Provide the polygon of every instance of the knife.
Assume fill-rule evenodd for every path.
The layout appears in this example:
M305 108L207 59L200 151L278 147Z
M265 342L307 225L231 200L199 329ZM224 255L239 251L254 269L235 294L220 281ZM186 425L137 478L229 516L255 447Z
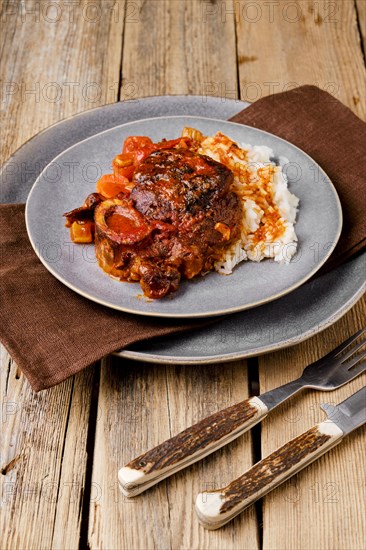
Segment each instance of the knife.
M338 405L322 404L321 407L327 415L327 419L290 441L256 464L241 476L225 487L217 490L200 493L196 500L196 510L200 523L207 529L216 529L224 525L260 498L317 459L336 445L347 435L362 425L366 422L366 386Z

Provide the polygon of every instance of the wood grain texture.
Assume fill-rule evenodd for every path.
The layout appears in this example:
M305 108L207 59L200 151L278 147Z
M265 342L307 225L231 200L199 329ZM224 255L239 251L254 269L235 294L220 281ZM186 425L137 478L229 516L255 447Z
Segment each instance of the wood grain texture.
M118 98L124 12L124 1L102 0L61 3L53 2L60 7L57 11L49 2L45 4L36 0L17 3L9 0L2 3L1 14L2 19L1 48L2 77L1 118L5 129L1 154L3 161L22 144L41 130L60 120L79 112L108 103L115 102Z
M114 358L110 365L102 370L99 399L100 414L98 418L92 484L99 489L99 499L91 503L89 527L89 548L125 548L129 550L145 548L183 548L252 549L258 547L255 511L251 510L235 522L235 529L230 526L219 533L208 533L200 527L194 513L195 496L202 490L221 487L252 464L251 446L249 433L201 462L197 463L155 486L142 495L131 499L125 497L118 491L117 472L122 465L145 449L150 448L198 420L219 409L234 403L248 394L246 368L244 363L214 366L199 370L194 367L156 366L122 362Z
M168 0L150 1L137 0L134 4L138 6L135 23L126 19L125 44L123 56L121 99L133 99L149 95L174 94L188 94L221 96L224 89L228 97L237 98L237 77L235 31L233 11L233 2L229 0L218 0L213 2L191 1L172 1ZM224 20L221 15L222 10L229 10Z
M117 100L118 96L124 2L119 2L119 15L113 10L114 2L109 0L93 2L94 8L86 1L68 7L59 2L60 9L32 0L25 2L3 2L1 8L2 31L1 36L1 64L2 68L1 101L2 141L1 162L5 161L18 147L45 127L75 113ZM9 549L22 548L78 548L79 544L87 460L87 439L92 386L93 369L89 369L51 390L35 394L2 347L3 434L1 440L2 530L2 547Z
M254 2L251 8L250 3L240 0L236 5L239 71L241 99L251 101L304 84L314 84L334 95L353 110L360 117L365 119L366 109L364 94L365 86L365 67L359 40L355 6L352 1L329 2L325 0L312 2L308 0L292 2Z
M360 34L361 34L360 39L360 43L362 48L364 60L366 59L365 55L366 49L366 2L363 0L355 0L356 9L359 28Z
M2 435L0 443L1 457L1 491L2 505L1 518L2 548L78 548L81 516L80 511L83 501L83 492L86 470L86 447L93 369L88 369L53 389L35 394L24 377L10 361L4 350L1 374L2 418Z
M366 432L364 426L343 440L342 444L266 496L263 501L263 549L280 549L318 550L331 548L348 549L363 549L366 535L363 515L366 504L364 493L366 464L364 450ZM299 376L306 365L330 351L364 325L365 320L366 300L364 296L352 310L330 328L299 345L259 359L261 392L267 391ZM285 443L325 418L319 404L326 402L337 404L365 385L366 377L365 373L347 385L329 393L313 391L303 392L275 410L262 422L262 456L266 456Z

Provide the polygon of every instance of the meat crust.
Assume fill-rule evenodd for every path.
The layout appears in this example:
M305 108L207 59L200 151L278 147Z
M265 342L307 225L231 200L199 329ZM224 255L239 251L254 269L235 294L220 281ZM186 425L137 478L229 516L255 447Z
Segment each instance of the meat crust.
M98 260L102 268L112 275L122 280L135 281L139 280L145 295L151 298L161 298L178 289L181 277L189 279L209 271L225 249L239 236L242 209L239 197L229 189L234 176L226 166L210 158L182 148L157 150L140 163L133 177L134 187L129 199L115 199L103 202L96 207L95 213L96 235L95 239Z
M131 198L137 209L148 217L174 223L178 223L185 214L195 215L210 207L214 202L227 193L233 180L233 174L227 167L206 156L202 156L185 149L169 149L155 151L141 163L134 175L133 179L136 184L131 194Z

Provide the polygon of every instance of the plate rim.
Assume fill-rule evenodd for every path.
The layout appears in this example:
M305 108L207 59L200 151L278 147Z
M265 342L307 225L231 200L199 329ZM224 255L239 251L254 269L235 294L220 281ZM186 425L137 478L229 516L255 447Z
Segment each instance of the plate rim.
M186 98L187 99L202 99L202 95L192 94L163 94L165 95L148 96L144 96L131 100L123 100L105 104L90 108L64 117L52 123L27 139L13 152L4 161L0 167L0 180L4 170L9 162L25 148L34 140L39 137L41 137L50 130L53 130L65 123L71 122L78 117L85 118L98 112L98 111L112 109L119 105L132 104L142 101L147 100L149 101L167 98L178 99ZM240 103L241 109L242 110L250 106L252 103L245 100L225 99L225 101L237 103ZM214 96L207 96L207 100L221 100L221 98ZM136 119L137 121L146 119ZM227 119L217 119L224 121ZM162 117L153 117L157 119ZM112 127L105 130L108 130L115 127ZM206 117L202 116L202 118L210 118Z
M232 314L255 308L271 302L289 294L307 282L326 262L334 250L340 238L343 224L343 216L341 204L337 191L331 179L321 166L307 153L297 146L285 139L264 130L244 124L221 119L194 115L166 115L161 117L149 117L120 124L96 133L79 141L63 150L46 165L39 174L33 184L27 197L25 211L25 219L27 234L33 249L39 259L48 271L58 280L73 291L89 300L114 310L136 315L159 318L189 319L206 318ZM294 148L314 163L325 177L336 201L338 220L336 239L332 240L332 245L327 251L323 259L306 275L294 284L280 292L267 298L243 306L194 314L144 311L123 307L95 297L87 292L80 289L56 272L43 258L31 235L29 215L29 205L33 192L42 176L52 162L56 162L58 158L79 145L106 133L127 126L148 122L161 121L161 119L188 119L186 118L215 122L219 124L225 123L242 128L253 129L283 142Z
M352 297L329 318L322 323L316 325L317 331L311 328L307 330L300 335L289 338L284 342L280 342L260 347L251 351L234 352L230 354L223 354L207 356L191 356L193 357L182 356L162 355L136 351L128 348L113 352L111 355L125 359L136 361L142 361L148 363L178 365L198 365L196 364L205 365L219 363L224 363L251 358L288 348L301 343L318 334L330 327L341 318L353 307L366 291L366 281Z

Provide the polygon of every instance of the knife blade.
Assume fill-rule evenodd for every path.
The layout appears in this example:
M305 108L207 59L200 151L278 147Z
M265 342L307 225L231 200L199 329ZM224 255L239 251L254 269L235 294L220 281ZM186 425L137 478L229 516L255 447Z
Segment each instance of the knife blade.
M337 405L333 405L326 403L320 405L322 409L327 415L328 419L335 423L342 431L346 435L347 435L365 423L366 423L366 386L361 389Z

